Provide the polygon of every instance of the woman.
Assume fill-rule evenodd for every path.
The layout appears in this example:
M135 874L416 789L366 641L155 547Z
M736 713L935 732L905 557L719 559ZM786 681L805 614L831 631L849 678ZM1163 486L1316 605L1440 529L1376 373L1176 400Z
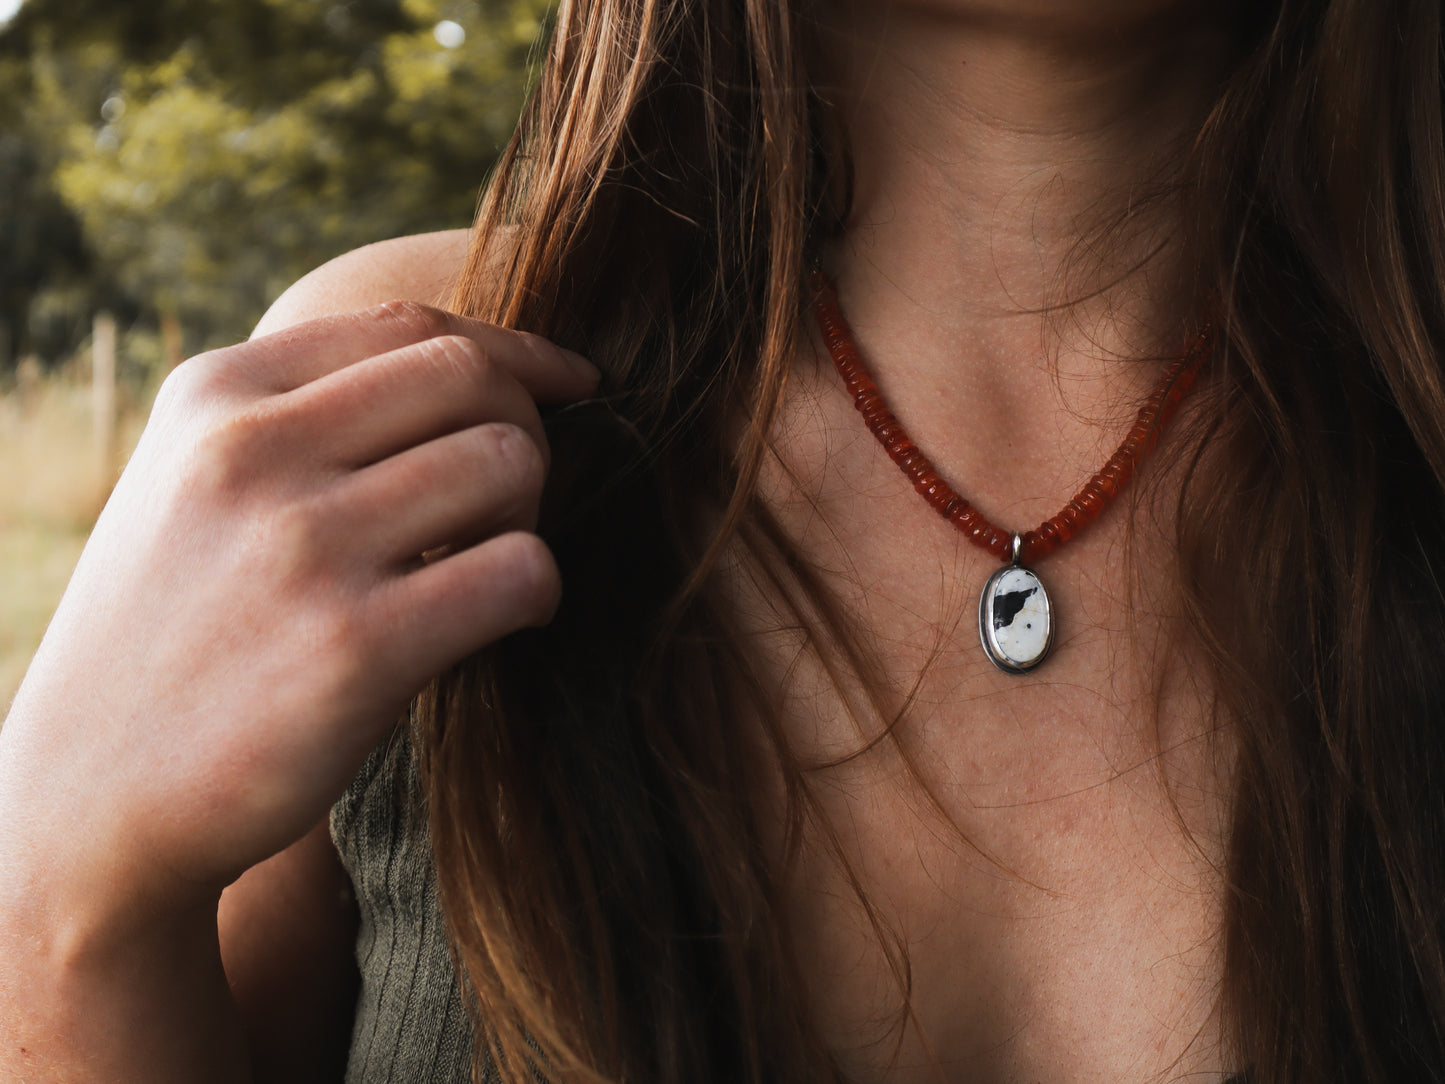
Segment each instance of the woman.
M350 1021L349 930L325 814L365 760L332 821L365 915L352 1079L449 1079L496 1072L511 1080L774 1081L1420 1081L1445 1079L1445 975L1440 643L1445 461L1445 133L1441 121L1441 6L1412 0L1296 0L1220 6L1185 0L578 1L562 5L545 73L471 238L417 238L353 254L293 288L249 342L181 367L104 515L0 738L1 1065L20 1079L226 1079L318 1068ZM1021 658L995 639L1013 617L977 616L981 588L1013 556L1027 556L1052 598L1048 633ZM898 448L904 432L954 488L920 498L869 431ZM891 412L863 394L863 419L828 354L864 362ZM1128 490L1110 457L1144 402ZM451 268L455 316L384 298L432 299ZM1149 399L1176 400L1197 381L1167 432ZM1086 501L1049 534L1042 527L1084 484ZM845 333L811 267L836 279ZM814 289L832 331L810 330Z

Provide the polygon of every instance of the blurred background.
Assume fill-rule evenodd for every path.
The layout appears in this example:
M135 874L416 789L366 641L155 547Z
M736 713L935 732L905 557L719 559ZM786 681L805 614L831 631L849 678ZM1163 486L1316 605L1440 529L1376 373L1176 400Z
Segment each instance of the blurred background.
M515 124L546 24L551 0L0 0L0 719L4 714L109 489L142 427L157 385L182 357L243 338L275 296L300 275L340 252L384 237L469 224L480 185Z

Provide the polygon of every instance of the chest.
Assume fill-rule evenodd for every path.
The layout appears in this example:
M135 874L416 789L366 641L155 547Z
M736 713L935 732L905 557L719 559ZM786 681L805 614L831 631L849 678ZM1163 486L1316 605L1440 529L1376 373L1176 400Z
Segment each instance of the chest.
M1228 1065L1218 1046L1215 998L1220 975L1222 831L1228 803L1226 750L1208 720L1209 695L1149 565L1152 541L1127 531L1121 516L1038 570L1054 600L1055 647L1046 664L1026 676L1001 673L984 658L977 633L979 590L996 565L939 524L925 505L888 494L889 478L857 473L849 486L773 503L785 528L855 636L863 675L825 635L819 610L790 618L762 598L743 599L790 750L803 766L813 812L793 852L779 838L790 918L816 1019L852 1077L860 1081L1107 1082L1220 1079Z

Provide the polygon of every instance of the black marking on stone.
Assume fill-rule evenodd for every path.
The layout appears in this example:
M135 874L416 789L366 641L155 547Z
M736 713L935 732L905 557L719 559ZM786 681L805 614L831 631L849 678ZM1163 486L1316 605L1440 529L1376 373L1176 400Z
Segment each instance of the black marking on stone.
M1028 599L1038 591L1039 587L1035 586L1025 590L1005 592L995 596L993 604L994 629L1003 629L1009 627L1026 604Z

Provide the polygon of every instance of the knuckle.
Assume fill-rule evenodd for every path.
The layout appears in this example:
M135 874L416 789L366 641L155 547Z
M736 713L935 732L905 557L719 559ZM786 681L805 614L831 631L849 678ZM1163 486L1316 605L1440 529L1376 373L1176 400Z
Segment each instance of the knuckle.
M266 519L258 541L267 562L278 579L298 587L303 583L316 588L317 572L326 568L327 536L324 516L307 502L290 502L272 511Z
M348 550L345 533L337 530L333 504L318 496L279 503L255 515L246 548L252 577L266 584L280 602L279 610L299 615L300 641L309 660L330 660L342 666L366 646L366 624L359 614L358 599L364 596L367 579Z
M380 319L396 326L408 337L416 341L429 340L448 334L450 327L449 319L441 310L410 300L399 299L383 303L373 310Z
M314 624L315 645L318 657L329 661L343 679L350 680L361 667L361 662L367 655L371 627L357 606L338 601L319 609Z
M496 540L507 547L505 558L510 588L524 617L530 621L540 623L549 620L555 612L561 597L561 581L555 558L544 541L535 534L519 531L502 536Z
M481 430L489 447L490 456L496 463L497 468L519 489L529 493L540 492L545 480L546 464L543 452L531 436L521 427L507 423L494 423Z
M192 358L173 369L164 379L157 391L154 403L153 411L158 414L163 414L183 406L192 395L196 379L195 367L200 358Z
M223 350L197 355L182 362L165 377L156 395L156 410L186 410L218 396L225 388L227 367Z
M210 423L198 438L191 459L191 482L213 492L231 492L246 486L259 474L266 460L266 448L271 440L270 426L264 410L249 408L229 414Z
M312 682L317 688L341 691L352 689L367 676L370 668L367 661L371 654L369 623L365 620L356 605L337 600L308 611L297 638L297 651L306 659Z

